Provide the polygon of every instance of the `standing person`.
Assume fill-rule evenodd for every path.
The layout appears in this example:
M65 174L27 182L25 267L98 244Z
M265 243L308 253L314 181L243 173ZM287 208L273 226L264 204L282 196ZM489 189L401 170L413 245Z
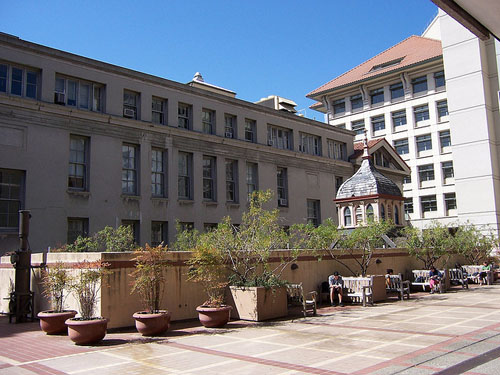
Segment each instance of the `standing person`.
M441 273L433 266L430 267L429 275L429 279L430 287L431 291L430 292L431 294L435 292L439 286L441 278Z
M344 305L342 301L342 296L343 282L342 278L336 270L333 275L330 275L328 281L329 281L331 305L336 306L335 301L334 303L335 294L339 295L338 296L339 304L342 308Z
M487 261L484 261L482 266L481 269L479 276L480 285L487 284L488 284L487 275L488 277L488 272L491 271L491 265L489 265Z

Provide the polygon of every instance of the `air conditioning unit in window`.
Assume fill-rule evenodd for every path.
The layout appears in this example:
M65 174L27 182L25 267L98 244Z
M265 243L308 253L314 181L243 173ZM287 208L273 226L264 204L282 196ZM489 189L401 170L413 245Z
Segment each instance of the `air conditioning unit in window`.
M281 206L287 206L288 204L288 203L287 199L281 198L279 199L278 200L278 204Z
M123 112L123 116L129 118L135 118L135 110L130 108L124 108Z
M226 131L225 133L225 137L228 138L233 138L233 132L231 131Z
M65 105L65 95L64 93L56 92L55 95L54 99L54 103L57 104Z
M300 152L304 152L305 148L303 145L299 145L299 150Z
M270 141L269 139L267 144L270 146L273 146L274 144L273 140L270 139Z

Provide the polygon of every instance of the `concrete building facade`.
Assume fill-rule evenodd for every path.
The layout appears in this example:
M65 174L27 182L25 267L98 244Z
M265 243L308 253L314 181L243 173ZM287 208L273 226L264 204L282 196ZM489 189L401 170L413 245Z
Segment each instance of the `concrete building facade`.
M25 41L10 35L0 35L0 252L16 250L18 225L17 211L21 208L31 210L30 246L34 252L61 245L81 234L91 234L107 226L132 225L138 243L172 242L176 234L176 221L199 230L213 226L228 214L237 225L247 205L247 195L254 190L273 189L275 197L268 207L279 207L284 226L309 220L317 224L327 217L337 218L334 201L337 184L354 174L354 165L346 159L353 151L353 133L285 112L237 99L234 92L204 82L200 75L187 84L183 84L75 55ZM402 180L400 170L393 175Z
M414 226L423 227L431 220L439 220L447 224L457 221L457 205L454 175L454 167L451 143L450 127L447 104L447 94L441 44L438 40L416 36L412 36L311 92L306 96L318 102L311 107L325 114L325 122L337 128L345 128L356 132L356 140L363 140L365 129L370 140L386 139L411 169L411 175L404 180L403 193L405 198L404 209L407 218ZM387 163L385 154L375 155L374 164L379 168Z

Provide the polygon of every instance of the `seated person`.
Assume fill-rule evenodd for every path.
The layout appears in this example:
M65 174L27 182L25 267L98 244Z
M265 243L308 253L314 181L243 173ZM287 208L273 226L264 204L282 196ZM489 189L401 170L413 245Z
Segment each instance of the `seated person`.
M430 287L431 291L430 292L431 294L438 290L439 286L442 276L440 272L433 266L430 267L429 275L429 279Z
M342 301L343 282L342 278L336 270L333 275L330 275L328 280L330 289L330 297L331 305L333 306L337 305L334 303L335 295L336 294L338 295L339 303L339 304L342 308L344 305Z
M488 271L492 270L491 269L491 265L488 264L487 261L484 261L482 267L481 266L481 271L479 274L479 279L480 285L487 284L487 279Z
M386 288L390 288L391 286L390 277L388 277L394 274L394 273L393 269L387 269L386 272Z

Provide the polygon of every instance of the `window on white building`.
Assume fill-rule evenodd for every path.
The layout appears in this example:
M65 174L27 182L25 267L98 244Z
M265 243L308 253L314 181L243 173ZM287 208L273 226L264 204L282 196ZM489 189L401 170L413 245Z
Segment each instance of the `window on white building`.
M365 129L364 120L359 120L357 121L353 121L351 124L351 130L355 132L356 135L363 134Z
M408 198L404 200L404 211L407 215L414 212L413 203L413 198Z
M390 85L389 90L390 88L391 100L394 100L405 97L404 96L404 91L402 82L398 82L398 83Z
M430 195L428 196L422 196L421 199L421 207L423 213L428 212L437 211L437 206L436 195Z
M429 118L429 111L427 103L426 105L425 105L414 107L414 115L415 121L416 123L430 119Z
M345 99L338 99L340 100L336 100L332 103L333 109L334 116L335 115L340 114L345 112Z
M407 138L403 138L405 139L394 140L394 147L397 153L400 155L408 154L409 152L409 147L408 140Z
M362 109L363 107L363 103L362 96L361 94L357 94L350 97L351 107L351 111L354 111L358 109Z
M431 135L429 134L428 134L416 137L417 151L421 152L432 149L432 142Z
M434 72L435 87L437 88L444 87L446 82L445 83L445 78L444 71L440 71L435 73Z
M447 212L448 211L457 208L456 201L456 194L454 193L445 193L444 196L445 204Z
M427 91L428 87L427 86L427 76L423 76L419 77L413 78L411 82L414 94Z
M443 117L448 116L448 111L447 100L443 100L436 103L437 107L437 112L438 120L441 121Z
M374 132L386 129L385 128L385 119L384 115L379 115L381 116L376 116L371 118L371 120L373 132Z
M441 131L439 134L440 140L441 150L442 152L445 147L450 147L451 145L451 140L450 131L448 130L444 131Z
M441 164L443 177L444 179L453 178L454 176L453 161L449 161L445 162L442 162Z
M370 100L372 105L385 102L384 101L384 90L383 88L379 88L370 91Z
M405 109L400 111L396 111L391 114L394 129L396 132L398 127L399 127L407 124L406 113Z
M429 165L424 165L418 166L418 170L419 178L420 181L431 181L435 179L434 168L433 164L427 164Z

